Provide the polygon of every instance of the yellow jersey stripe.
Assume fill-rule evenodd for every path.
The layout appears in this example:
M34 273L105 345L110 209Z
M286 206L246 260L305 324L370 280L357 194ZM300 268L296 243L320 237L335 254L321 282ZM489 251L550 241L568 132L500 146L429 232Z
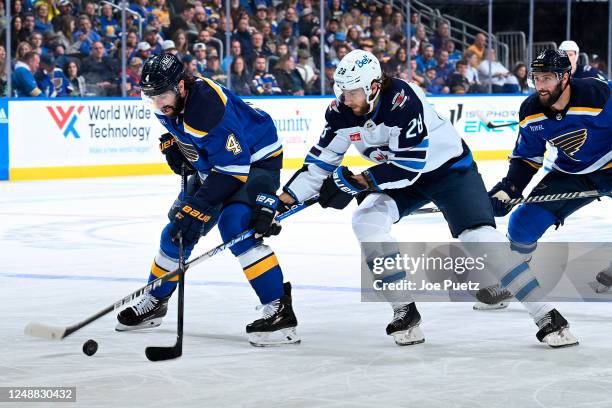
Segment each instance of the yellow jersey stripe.
M248 178L248 176L232 175L234 177L242 182L246 182Z
M569 108L569 111L576 111L593 112L598 113L602 111L602 109L600 108L579 107L578 107L573 107Z
M164 275L169 272L159 266L154 262L153 263L151 267L151 272L154 276L159 277L163 276ZM178 275L168 280L171 281L178 281L179 277Z
M612 168L612 162L610 163L609 163L602 168L602 170L603 170L607 169Z
M224 93L220 86L215 83L215 82L208 78L203 78L215 91L219 96L225 106L227 103L227 97Z
M535 169L540 169L541 167L541 165L539 165L528 160L526 160L522 159L522 161Z
M253 280L266 272L279 264L274 252L267 257L259 261L253 265L244 269L244 273L249 281Z
M537 114L531 115L524 118L519 124L522 128L523 127L529 123L541 120L545 118L545 116L543 113L539 113Z
M282 146L275 152L274 152L267 157L268 158L275 157L281 154L282 152L283 154L283 148Z
M185 130L190 133L196 135L194 136L198 136L202 137L207 135L208 134L207 132L198 130L189 126L185 121L183 124Z

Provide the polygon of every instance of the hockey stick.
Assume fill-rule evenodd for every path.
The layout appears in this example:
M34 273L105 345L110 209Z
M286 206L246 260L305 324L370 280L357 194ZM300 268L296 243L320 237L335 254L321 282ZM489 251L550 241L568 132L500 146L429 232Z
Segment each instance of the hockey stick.
M597 190L591 190L589 191L575 192L541 195L532 196L525 198L517 198L505 201L506 204L513 205L537 202L547 202L578 199L589 198L595 198L609 196L610 192L605 192ZM412 214L423 214L436 213L442 211L436 207L431 207L429 208L421 208L413 212Z
M493 124L485 115L482 111L475 111L476 115L486 127L492 129L506 127L515 126L519 124L519 122L511 122L499 124Z
M154 280L84 320L69 326L52 326L42 323L29 323L25 328L24 333L31 336L38 337L50 340L61 340L84 327L113 311L120 308L138 297L160 286L181 273L179 269L169 272ZM238 235L229 241L225 242L210 250L198 256L185 264L185 272L191 267L196 265L212 257L228 248L253 236L255 232L252 228ZM304 209L318 201L318 195L305 201L301 204L295 205L285 212L276 216L275 220L280 221Z
M184 302L185 264L183 238L180 232L178 238L179 253L178 268L179 272L178 293L177 320L177 338L174 346L167 347L163 346L150 346L145 349L145 356L151 361L159 361L179 358L182 354L183 334L184 312ZM187 180L187 176L184 164L181 169L181 195L184 196Z

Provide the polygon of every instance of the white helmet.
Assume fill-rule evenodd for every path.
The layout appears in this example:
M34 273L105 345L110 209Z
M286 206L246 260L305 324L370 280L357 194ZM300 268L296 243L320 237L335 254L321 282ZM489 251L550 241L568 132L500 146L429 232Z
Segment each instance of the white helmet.
M357 49L350 52L341 60L334 74L334 90L336 97L340 100L343 91L348 90L363 89L365 93L366 99L370 107L368 113L372 111L374 106L374 100L370 100L372 91L371 86L373 81L379 82L382 77L382 73L379 60L373 54L367 51Z
M559 49L565 51L573 51L577 54L579 54L579 48L576 42L571 40L567 40L565 41L564 41L560 44Z

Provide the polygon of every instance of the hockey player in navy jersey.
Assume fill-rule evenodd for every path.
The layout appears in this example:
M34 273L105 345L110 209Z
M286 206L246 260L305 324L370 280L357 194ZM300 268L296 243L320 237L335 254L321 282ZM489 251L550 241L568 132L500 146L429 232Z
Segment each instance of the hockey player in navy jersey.
M545 151L548 145L548 157L552 163L552 170L533 188L532 195L543 195L591 190L598 190L603 194L609 194L612 186L612 87L606 82L595 78L577 79L572 78L570 60L564 50L546 49L531 64L531 75L536 91L522 103L519 113L519 136L511 156L507 175L489 192L495 214L499 217L507 215L513 208L503 202L509 199L521 197L523 191L543 163ZM537 241L552 225L561 226L568 216L597 198L586 198L573 200L522 204L511 214L507 234L515 251L528 255L536 249ZM499 305L510 293L494 288L485 288L481 294L486 304ZM565 319L554 314L553 318L563 324Z
M390 231L393 224L429 202L434 202L442 211L453 236L465 242L508 242L502 233L497 231L489 197L470 151L448 120L439 116L416 85L382 75L379 61L368 51L354 50L341 59L334 76L336 98L326 111L326 125L318 143L308 153L303 168L294 174L278 198L277 208L305 200L319 192L322 207L344 209L357 195L359 204L352 218L353 231L361 244L367 263L379 256L393 256L397 246L386 245L385 253L370 253L373 247L365 244L369 242L395 243ZM541 288L522 257L512 253L508 245L499 245L500 251L488 254L497 279L505 278L507 285L530 312L536 323L546 319L552 309L547 305L529 301L537 298ZM400 345L418 344L425 340L419 326L421 318L414 302L407 301L405 292L402 300L388 296L395 315L385 331ZM566 326L541 325L538 338L554 348L578 343ZM374 165L359 174L354 174L340 163L351 144ZM406 275L404 270L383 278L387 282L398 281ZM271 222L273 213L266 216Z
M179 252L176 238L181 234L187 257L200 238L218 224L223 241L227 241L248 228L252 217L252 205L258 193L276 191L280 184L280 171L282 164L282 146L271 117L264 112L251 107L226 89L209 79L194 77L184 72L182 63L173 54L162 54L145 61L140 83L144 97L152 103L157 117L168 132L162 136L160 147L173 171L179 175L185 166L191 175L183 194L179 196L169 213L170 221L162 231L159 250L152 264L149 281L177 268ZM292 308L290 283L283 284L283 274L274 252L260 241L252 238L233 245L230 250L238 258L246 276L263 306L263 317L246 326L250 342L256 346L300 342L296 332L297 321ZM127 308L119 313L117 330L122 331L158 326L166 313L168 301L176 286L178 278L147 293L135 306Z

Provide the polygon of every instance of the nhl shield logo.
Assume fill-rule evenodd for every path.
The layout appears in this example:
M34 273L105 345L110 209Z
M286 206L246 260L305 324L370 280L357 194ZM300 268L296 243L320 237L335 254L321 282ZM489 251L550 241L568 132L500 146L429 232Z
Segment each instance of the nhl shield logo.
M397 108L403 108L403 107L409 98L406 96L404 91L402 88L401 92L396 93L392 100L392 106L391 111L395 110Z

